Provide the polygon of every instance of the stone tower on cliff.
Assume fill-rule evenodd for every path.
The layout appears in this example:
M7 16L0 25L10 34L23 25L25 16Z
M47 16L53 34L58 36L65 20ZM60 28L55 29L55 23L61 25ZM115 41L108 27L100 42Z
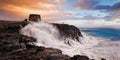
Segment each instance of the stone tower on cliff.
M38 14L30 14L29 17L29 21L35 21L36 22L41 21L41 16Z

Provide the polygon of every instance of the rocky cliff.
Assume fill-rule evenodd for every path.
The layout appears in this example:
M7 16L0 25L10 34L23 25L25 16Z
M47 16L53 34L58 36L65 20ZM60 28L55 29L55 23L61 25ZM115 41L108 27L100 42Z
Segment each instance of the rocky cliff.
M67 55L62 54L62 51L57 49L51 48L47 48L40 46L35 46L33 42L36 42L36 39L31 37L26 36L19 34L19 30L28 24L28 22L26 21L16 22L4 21L0 21L0 60L82 60L80 59L85 60L89 60L89 58L85 56L75 55L77 56L71 57L70 57ZM58 28L60 26L56 24L55 24Z
M0 60L93 60L95 59L90 59L86 56L74 55L76 56L71 57L67 55L62 54L62 51L58 49L52 48L46 48L42 46L36 46L35 47L34 42L36 42L36 39L35 38L26 36L19 33L19 30L25 26L29 23L28 21L24 21L18 22L14 21L10 22L12 21L0 21ZM60 33L61 33L61 37L71 37L69 38L76 39L79 43L79 41L78 37L81 36L82 38L82 35L79 29L72 25L62 24L51 23L56 27L57 27ZM101 60L105 60L103 57Z
M36 39L35 38L22 35L19 32L19 30L28 24L28 22L26 21L16 22L4 21L0 21L0 60L89 60L89 58L85 56L76 55L73 57L71 57L67 55L62 54L62 51L58 49L52 48L47 48L40 46L36 46L35 47L34 42L36 42ZM60 27L63 25L53 24L55 25L59 28L61 29L59 30L64 29L64 27ZM68 29L71 28L76 28L72 26L70 27L68 27ZM68 32L64 32L61 34L70 33ZM71 34L68 34L65 36L69 36ZM79 32L77 35L81 35ZM77 37L72 37L75 38L77 39ZM62 26L67 26L65 25L64 25ZM78 31L77 29L76 31Z
M59 31L61 37L66 37L74 39L72 40L77 40L79 43L79 37L83 37L80 31L77 27L73 26L74 25L63 24L51 23L55 26L55 28L56 26Z

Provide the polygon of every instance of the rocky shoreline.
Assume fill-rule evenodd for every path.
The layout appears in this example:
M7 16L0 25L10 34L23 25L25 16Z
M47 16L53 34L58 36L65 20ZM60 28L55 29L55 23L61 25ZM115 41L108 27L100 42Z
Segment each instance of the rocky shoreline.
M85 56L75 55L77 56L71 57L67 55L62 54L62 51L58 49L52 48L47 48L40 46L36 46L32 43L37 41L36 40L36 39L31 37L25 36L20 34L19 31L21 28L28 24L28 22L26 21L16 22L4 21L0 21L0 60L89 60L89 58Z
M19 33L19 30L28 24L29 22L25 20L26 21L15 22L17 21L12 22L14 21L10 22L12 21L0 21L0 60L93 60L95 59L90 59L86 56L74 55L76 56L71 57L67 55L62 54L62 51L58 49L52 48L46 48L42 46L36 46L35 47L34 42L36 42L36 39L35 38L26 36ZM58 26L56 27L59 27L63 29L65 28L59 26L59 24L55 24L53 24ZM83 36L79 34L81 34L82 33L78 33L79 36ZM72 26L71 28L76 28ZM75 38L77 39L77 37L72 37ZM106 59L102 59L100 60L104 60ZM69 36L69 35L70 34L66 35ZM67 33L66 31L65 33ZM77 32L77 29L76 30Z

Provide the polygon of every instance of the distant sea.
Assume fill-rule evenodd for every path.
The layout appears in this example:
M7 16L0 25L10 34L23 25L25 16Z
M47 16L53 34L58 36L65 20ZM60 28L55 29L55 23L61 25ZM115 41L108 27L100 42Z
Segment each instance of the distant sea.
M107 29L103 28L105 29L101 28L103 29L92 29L80 30L87 33L91 35L96 37L100 37L112 40L113 41L118 41L119 40L120 42L120 29L109 29L105 28Z

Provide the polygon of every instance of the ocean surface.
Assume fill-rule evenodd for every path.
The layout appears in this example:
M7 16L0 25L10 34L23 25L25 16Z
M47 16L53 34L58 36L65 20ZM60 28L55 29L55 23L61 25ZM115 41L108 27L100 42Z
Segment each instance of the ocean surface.
M88 29L84 30L80 30L87 33L91 35L96 37L100 37L112 40L113 41L120 41L120 29Z

